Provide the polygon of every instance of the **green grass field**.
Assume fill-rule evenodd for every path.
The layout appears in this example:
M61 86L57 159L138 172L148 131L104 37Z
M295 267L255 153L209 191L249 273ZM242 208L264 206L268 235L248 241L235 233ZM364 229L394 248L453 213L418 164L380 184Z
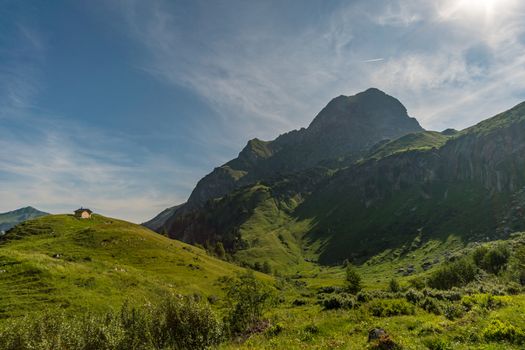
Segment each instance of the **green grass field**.
M305 259L295 260L304 254L299 248L300 243L283 248L282 255L272 256L277 251L251 250L244 252L252 259L289 259L289 268L279 270L275 276L257 273L257 278L269 284L275 292L276 300L264 313L263 318L269 321L266 327L241 338L224 339L219 349L382 349L367 341L369 330L376 327L385 329L394 343L401 349L522 349L525 338L525 298L522 287L513 281L510 270L497 276L480 272L479 279L453 291L437 291L418 284L442 266L446 258L467 256L474 251L476 244L466 244L457 236L424 242L419 238L397 249L386 250L356 268L362 279L363 290L354 297L345 293L345 269L341 266L322 266ZM236 265L211 257L204 250L170 239L137 225L97 215L90 219L82 220L69 215L54 215L26 222L9 232L0 243L0 326L25 315L36 315L63 310L68 314L77 316L87 312L102 314L110 310L117 311L127 301L139 306L159 300L168 294L200 295L202 301L211 296L217 299L211 306L220 317L228 313L222 282L225 277L234 277L244 270ZM286 216L281 223L268 220L263 214L272 211L272 203L264 203L270 207L254 215L253 225L258 225L259 235L267 234L260 247L275 244L278 239L271 225L293 224ZM351 307L327 308L325 300L341 297L351 299ZM505 242L514 253L525 246L525 235L517 235ZM392 277L401 285L398 292L388 291ZM294 228L289 231L288 243L302 238L293 235ZM410 301L413 294L423 298L417 302ZM410 266L414 269L409 275L402 272ZM459 311L451 317L449 309ZM423 266L429 262L432 266L426 270ZM485 243L489 248L499 243ZM458 299L445 299L456 294ZM515 264L512 257L508 266Z
M24 223L9 233L0 243L0 316L4 318L53 307L58 307L77 312L87 309L102 311L120 305L126 299L144 302L154 299L165 293L198 293L204 296L220 294L221 290L216 281L222 276L231 276L243 269L236 266L209 256L201 249L164 237L138 225L97 215L90 219L82 220L69 215L53 215Z

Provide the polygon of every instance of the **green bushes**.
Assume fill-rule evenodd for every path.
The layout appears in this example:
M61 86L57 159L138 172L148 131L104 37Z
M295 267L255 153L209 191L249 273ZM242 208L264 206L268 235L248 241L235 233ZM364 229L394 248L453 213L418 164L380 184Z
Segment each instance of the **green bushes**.
M348 264L346 268L346 288L349 293L354 294L358 293L362 288L361 276L358 273L353 265L349 264Z
M453 262L446 263L430 275L428 281L428 285L433 288L442 289L450 289L453 287L463 286L474 280L476 276L476 267L471 259L467 257L467 258L460 259Z
M512 343L521 344L525 343L525 332L521 329L509 323L498 320L493 320L489 325L482 330L482 336L485 340L492 341L507 341Z
M336 294L329 296L321 302L322 305L325 310L342 309L352 309L356 303L354 298L346 294Z
M223 339L222 324L216 316L206 305L200 304L189 298L180 298L168 297L158 305L139 308L124 305L118 313L109 313L104 316L89 314L82 317L69 318L61 314L45 314L38 317L26 318L4 324L4 328L0 330L0 348L6 350L45 349L106 350L146 349L207 349L218 344Z
M415 312L415 307L403 299L393 299L389 300L381 299L377 299L369 302L368 307L372 315L378 317L387 317L399 315L413 315Z
M389 291L393 293L397 293L401 291L401 287L398 281L394 278L392 278L389 282L388 292Z
M489 248L483 246L479 247L474 251L473 256L474 261L477 266L490 273L499 274L506 266L509 260L510 256L510 252L506 245L502 244L499 244L493 247Z
M226 287L226 292L229 304L229 312L225 319L228 329L230 334L239 334L247 332L250 328L256 325L260 320L264 311L274 300L274 294L272 289L264 283L256 279L254 273L250 271L241 275L237 278L228 280Z

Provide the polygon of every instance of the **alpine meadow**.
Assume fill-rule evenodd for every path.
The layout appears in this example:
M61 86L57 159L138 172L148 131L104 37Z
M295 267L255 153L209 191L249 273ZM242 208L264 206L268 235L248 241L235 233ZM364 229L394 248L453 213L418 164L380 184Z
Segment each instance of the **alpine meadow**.
M0 3L0 209L0 299L0 350L191 350L214 349L470 350L525 349L525 29L525 5L516 0L363 1L163 1L6 1Z

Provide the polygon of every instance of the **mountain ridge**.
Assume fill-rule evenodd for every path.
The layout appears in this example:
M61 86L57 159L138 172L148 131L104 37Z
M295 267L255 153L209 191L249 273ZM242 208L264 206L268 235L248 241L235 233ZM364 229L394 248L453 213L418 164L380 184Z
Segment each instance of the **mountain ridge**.
M44 212L29 206L26 207L20 208L15 210L3 213L0 213L0 232L5 232L7 231L16 225L27 220L40 217L42 216L49 215L49 213Z

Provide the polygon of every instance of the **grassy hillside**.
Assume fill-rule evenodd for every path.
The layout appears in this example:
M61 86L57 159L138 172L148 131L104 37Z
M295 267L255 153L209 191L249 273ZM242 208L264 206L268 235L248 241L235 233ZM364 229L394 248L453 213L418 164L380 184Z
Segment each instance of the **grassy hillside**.
M426 131L422 132L409 134L388 142L382 143L370 151L368 158L378 159L398 153L414 150L426 150L440 147L450 138L442 133L431 131Z
M275 278L275 300L265 308L259 323L238 336L221 338L219 349L386 349L374 341L367 341L369 331L379 326L389 334L388 340L400 346L387 349L521 349L525 339L524 297L520 271L525 265L525 234L515 234L508 240L479 244L465 244L459 237L451 236L438 240L423 241L421 235L399 248L385 250L355 269L362 279L362 291L350 295L346 287L344 266L326 267L306 261L290 262L290 267ZM218 280L223 276L232 276L242 269L210 257L202 250L158 235L140 226L96 215L92 220L80 220L68 215L57 215L26 222L10 232L0 245L0 308L4 319L2 331L8 332L13 316L45 311L63 308L76 318L58 318L58 325L46 318L37 318L48 326L77 332L83 315L89 311L117 310L124 300L130 300L142 310L150 310L145 305L168 292L223 296ZM465 260L480 261L479 266L472 265L475 270L475 278L448 289L432 289L430 283L435 275L455 262ZM264 219L265 214L277 210L266 198L256 209L251 222L260 233L273 237L270 225L290 225L291 217L284 217L282 222ZM488 271L484 260L474 259L475 253L483 248L489 251L503 245L509 253L497 274ZM242 254L252 254L252 260L264 257L266 253L249 249ZM229 303L219 303L220 315L228 314ZM103 329L106 335L120 337L119 329ZM42 337L34 332L16 329L32 338ZM36 349L55 349L52 345L43 346L41 341ZM391 289L392 277L399 283L396 291ZM139 334L140 327L126 330ZM267 253L270 259L276 251ZM64 344L63 349L73 349Z
M119 306L126 298L143 302L153 299L167 292L187 294L198 293L203 296L216 295L222 292L216 282L219 277L233 275L242 269L225 262L209 257L203 250L169 239L141 226L123 221L96 215L92 219L82 220L69 215L53 215L26 222L16 227L0 240L0 317L12 316L56 306L76 312L82 309L103 310L113 306Z

